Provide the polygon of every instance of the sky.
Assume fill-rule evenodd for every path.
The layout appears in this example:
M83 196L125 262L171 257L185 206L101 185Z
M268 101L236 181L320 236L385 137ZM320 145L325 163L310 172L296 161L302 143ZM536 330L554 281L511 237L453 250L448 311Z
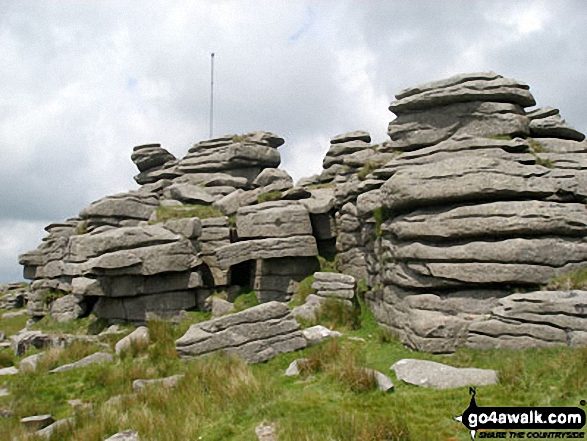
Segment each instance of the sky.
M215 52L213 136L260 130L275 132L287 141L280 149L283 167L296 179L318 173L331 136L358 129L370 131L374 143L386 140L387 125L394 117L387 108L394 95L403 88L465 72L492 71L528 83L539 106L554 106L575 129L587 131L586 93L587 74L587 1L366 0L260 1L149 0L0 0L0 283L22 280L22 269L17 263L19 253L35 248L45 234L43 226L74 216L93 200L138 187L131 178L138 172L130 159L133 145L158 143L180 158L194 143L209 138L210 54Z

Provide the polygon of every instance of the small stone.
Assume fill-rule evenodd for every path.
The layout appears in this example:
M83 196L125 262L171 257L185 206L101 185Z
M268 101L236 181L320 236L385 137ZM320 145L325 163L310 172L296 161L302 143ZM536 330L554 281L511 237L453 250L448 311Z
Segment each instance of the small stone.
M99 352L90 355L76 362L60 366L48 372L55 373L76 369L87 366L92 364L110 362L114 360L112 354L107 353L103 352Z
M364 368L363 371L369 375L374 375L379 390L385 392L393 390L393 384L391 379L387 376L378 371L372 369Z
M137 432L133 430L125 430L127 431L120 432L110 437L103 441L139 441L139 437Z
M234 304L228 301L218 297L211 297L211 305L212 317L219 317L234 312L235 310Z
M255 428L255 432L259 441L278 441L275 424L270 422L264 422Z
M318 325L302 330L302 333L308 342L309 345L317 344L328 338L336 338L342 335L340 332L330 330L322 325Z
M21 372L35 372L37 368L38 363L43 356L45 352L40 352L42 353L35 354L27 357L22 360L20 364L19 368Z
M27 315L27 310L25 309L22 310L13 312L7 312L2 315L2 318L5 319L18 317L22 316Z
M39 430L44 428L54 423L55 421L51 414L45 414L43 415L39 415L26 417L21 419L21 422L25 428L33 430Z
M297 359L290 363L290 364L286 370L285 373L286 376L296 376L300 374L300 364L305 362L309 359L305 358L299 358L301 359Z
M134 342L134 344L143 343L147 344L150 340L148 327L141 326L131 333L117 342L115 346L115 351L117 355L124 351L129 349Z
M8 367L0 369L0 376L10 375L14 375L19 373L19 371L16 367L12 366L10 367Z
M10 395L10 391L8 389L4 388L0 388L0 397L6 396Z

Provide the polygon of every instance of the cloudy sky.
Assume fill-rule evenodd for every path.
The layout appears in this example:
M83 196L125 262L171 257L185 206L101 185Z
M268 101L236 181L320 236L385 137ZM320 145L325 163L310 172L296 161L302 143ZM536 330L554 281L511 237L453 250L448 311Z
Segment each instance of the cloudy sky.
M386 108L395 93L405 87L463 72L492 70L528 83L539 105L559 107L564 118L577 129L587 131L587 1L475 1L471 0L297 1L103 0L0 0L0 283L22 279L17 254L36 247L50 222L74 216L92 201L109 194L136 188L132 176L137 173L129 157L135 144L158 142L177 156L183 156L191 145L209 135L210 52L215 52L215 136L264 129L285 137L287 143L281 148L282 166L296 179L319 172L331 136L358 128L368 130L376 142L386 140L386 126L393 116Z

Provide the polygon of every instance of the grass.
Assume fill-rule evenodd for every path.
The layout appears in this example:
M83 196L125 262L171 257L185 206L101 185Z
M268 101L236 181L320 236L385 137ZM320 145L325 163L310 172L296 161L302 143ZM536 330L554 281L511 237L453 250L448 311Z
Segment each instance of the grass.
M243 311L244 310L258 305L259 303L254 291L251 288L243 290L235 299L234 302L235 312Z
M316 314L315 324L322 324L330 329L351 330L359 329L361 325L360 318L360 309L354 306L350 306L337 299L331 298L322 302Z
M382 232L381 228L383 223L391 218L393 214L389 208L382 206L377 208L373 210L373 217L375 220L375 229L377 236L381 236Z
M281 198L283 194L280 190L274 190L269 192L260 194L257 198L257 202L260 203L258 204L270 201L275 201L281 199Z
M327 188L334 188L335 186L334 182L329 182L327 183L314 184L304 187L308 190L311 190Z
M489 135L491 136L487 136L487 138L497 140L502 140L506 141L511 140L513 139L511 135Z
M88 222L89 221L85 220L83 221L77 225L76 230L76 234L79 235L86 234L88 231Z
M342 337L293 353L283 354L266 363L251 366L234 357L218 354L184 362L178 359L173 342L191 323L210 317L200 313L190 312L186 321L176 325L160 321L148 322L152 342L110 363L57 374L45 374L46 366L39 372L2 378L11 396L0 397L0 408L10 408L14 413L13 418L0 418L0 431L8 439L33 440L21 427L18 419L34 414L51 413L58 419L76 415L75 425L54 435L50 441L73 440L101 441L122 430L135 429L148 440L228 440L245 441L256 439L254 429L263 420L275 423L280 441L385 440L469 440L470 436L464 427L452 419L464 411L469 403L468 387L440 391L400 383L388 367L402 358L428 359L459 367L491 368L499 371L500 385L477 387L477 405L482 406L578 406L587 389L587 348L573 350L566 347L520 351L496 350L485 351L461 350L450 356L415 353L405 348L390 334L380 330L369 310L361 304L359 329L345 332ZM154 378L182 373L186 376L174 390L154 387L139 393L132 393L132 381L139 378ZM91 349L73 345L48 355L50 365L80 358ZM375 389L372 376L364 374L363 368L375 369L391 377L395 385L394 391L385 393ZM307 358L300 377L285 377L283 373L292 360ZM75 411L66 403L73 398L92 403L92 409ZM361 337L364 341L349 340L348 336Z
M196 217L202 219L220 217L224 216L223 213L210 206L192 204L194 205L172 206L158 206L155 211L156 219L155 223L163 222L167 220L174 219L189 218Z
M544 288L547 290L583 290L587 289L587 267L578 270L565 273L554 277L548 281Z
M336 254L332 255L326 256L317 255L319 263L321 272L329 272L338 273L338 259Z
M52 289L48 289L43 293L42 298L42 300L44 305L48 306L56 300L64 296L66 294L63 292L58 290Z
M10 318L1 318L3 313L10 312L15 312L23 309L13 310L15 309L8 310L4 309L0 309L0 330L5 332L7 338L12 335L25 328L27 322L29 318L27 314L19 316Z
M314 274L308 276L298 283L297 289L289 303L290 308L304 304L308 296L316 292L317 291L311 287L314 282Z
M385 163L380 163L373 161L366 161L362 168L357 172L357 176L360 181L364 181L367 177L370 174L382 166Z

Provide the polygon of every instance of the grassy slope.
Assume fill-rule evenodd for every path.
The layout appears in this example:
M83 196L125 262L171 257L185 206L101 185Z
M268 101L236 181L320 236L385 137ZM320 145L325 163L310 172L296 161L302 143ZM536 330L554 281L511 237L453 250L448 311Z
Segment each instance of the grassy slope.
M440 391L401 384L388 368L401 358L424 358L453 365L498 369L502 384L478 388L477 403L482 406L548 405L577 406L580 400L587 398L587 349L573 350L566 348L524 351L478 351L462 350L451 356L436 356L412 352L383 334L370 314L363 310L361 329L346 332L337 345L330 342L295 353L282 355L265 364L249 366L229 356L214 356L188 362L178 361L172 341L187 330L188 322L176 326L155 322L149 324L155 342L148 347L136 347L113 363L57 374L46 374L47 369L82 357L97 348L73 346L63 351L53 351L36 374L21 374L0 379L0 387L8 387L13 395L0 398L0 408L11 408L16 415L11 419L0 418L0 431L9 439L14 435L23 436L18 420L24 416L49 412L59 419L75 414L66 401L74 398L95 403L95 412L78 411L76 427L57 434L51 439L100 441L118 431L133 428L150 440L255 440L254 427L264 420L277 422L280 440L367 440L390 439L417 440L469 440L465 428L451 419L468 407L468 388ZM355 363L380 370L394 379L395 391L387 394L379 391L353 392L339 367ZM176 373L187 374L179 387L171 391L155 388L140 394L132 394L132 380L139 378L155 378ZM292 360L300 357L321 358L324 368L311 374L317 379L307 382L299 377L286 377L282 374ZM16 330L17 326L0 319L0 328ZM104 404L109 397L125 395L117 404ZM208 318L197 314L190 314L190 322ZM348 340L348 336L362 337L366 342ZM57 330L58 324L47 322L47 326Z

